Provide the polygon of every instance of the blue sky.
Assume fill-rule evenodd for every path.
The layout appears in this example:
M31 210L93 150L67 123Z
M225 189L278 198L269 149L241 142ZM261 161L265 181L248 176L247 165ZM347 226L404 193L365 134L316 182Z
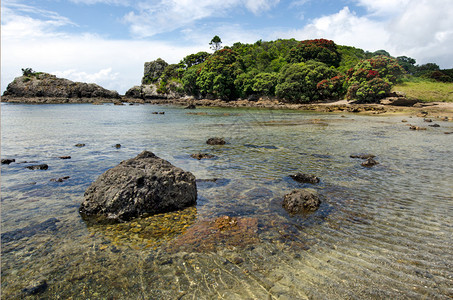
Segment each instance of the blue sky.
M37 71L47 72L76 81L93 82L122 93L132 86L140 84L144 62L154 60L160 57L171 63L176 63L186 55L200 51L209 51L209 42L214 35L220 35L224 45L231 45L236 42L252 43L258 40L274 40L280 38L295 38L299 40L318 38L333 39L337 44L354 46L371 51L385 49L395 56L405 55L415 58L419 64L434 62L445 68L453 68L453 0L291 0L287 1L277 0L137 0L3 0L1 16L2 41L1 90L5 90L8 83L21 74L21 68L30 67Z

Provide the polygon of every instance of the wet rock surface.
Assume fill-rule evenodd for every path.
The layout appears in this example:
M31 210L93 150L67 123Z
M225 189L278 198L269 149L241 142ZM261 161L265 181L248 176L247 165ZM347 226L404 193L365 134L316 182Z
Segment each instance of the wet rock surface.
M205 142L209 145L222 145L226 144L226 142L223 138L213 137L215 138L210 138Z
M298 182L303 183L308 183L315 184L320 182L320 180L317 176L313 175L300 173L297 173L293 175L289 175L292 179Z
M63 182L70 178L70 176L63 176L65 177L57 178L50 179L51 182Z
M83 202L80 207L80 211L83 217L100 217L106 221L126 221L132 218L178 210L191 206L196 204L197 192L195 177L192 173L186 172L148 151L144 151L136 157L122 162L117 166L105 172L86 190Z
M38 281L31 282L30 285L22 290L25 294L30 295L37 295L43 293L48 287L47 281L45 280L36 280Z
M48 169L48 165L46 164L40 164L38 165L34 165L28 166L25 168L32 170L46 170Z
M84 147L87 145L83 143L79 143L74 145L76 146L74 147L80 147L78 148Z
M318 194L315 190L311 189L299 189L293 191L290 193L285 195L282 205L288 213L293 214L297 214L307 212L311 212L315 211L320 207L321 201Z
M365 162L361 163L362 166L367 167L371 167L376 165L379 164L377 161L372 158L368 158Z
M1 164L5 164L9 165L10 163L15 162L15 159L1 159Z
M71 156L60 156L59 158L64 160L67 159L71 159Z
M352 158L367 159L376 157L375 155L371 154L358 154L356 155L350 155L351 159Z

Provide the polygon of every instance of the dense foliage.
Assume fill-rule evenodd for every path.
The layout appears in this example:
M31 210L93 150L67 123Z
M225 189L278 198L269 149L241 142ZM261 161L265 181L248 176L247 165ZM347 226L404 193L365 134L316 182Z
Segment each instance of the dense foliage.
M370 52L348 46L338 46L331 40L319 39L300 41L293 39L281 39L274 41L258 41L253 44L234 43L231 47L226 46L221 49L221 39L216 35L209 43L215 53L200 52L186 56L177 64L170 65L159 62L163 67L159 79L155 76L157 72L144 77L148 83L158 84L159 92L166 92L169 86L178 86L181 92L197 97L216 98L227 100L234 100L240 98L257 99L261 97L278 98L295 103L304 103L320 100L345 98L365 102L376 101L388 95L392 86L406 73L445 82L453 80L452 70L440 70L436 64L415 65L415 59L404 56L394 58L385 50Z

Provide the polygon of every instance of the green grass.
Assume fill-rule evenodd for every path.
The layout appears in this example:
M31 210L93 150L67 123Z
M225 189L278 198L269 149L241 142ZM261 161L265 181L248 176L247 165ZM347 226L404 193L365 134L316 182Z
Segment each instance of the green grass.
M407 98L412 99L418 99L425 102L453 102L453 83L437 82L419 78L412 77L407 79L402 83L398 84L393 87L392 91L399 91L405 93Z

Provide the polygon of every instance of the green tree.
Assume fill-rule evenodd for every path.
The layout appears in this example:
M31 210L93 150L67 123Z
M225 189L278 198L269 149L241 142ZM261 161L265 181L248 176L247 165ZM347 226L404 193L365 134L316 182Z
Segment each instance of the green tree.
M324 39L315 39L313 40L306 40L299 43L296 47L292 48L289 54L289 63L295 63L302 62L312 60L322 62L330 66L338 67L341 60L341 56L337 50L337 46L333 41Z
M278 97L296 103L305 103L322 99L322 95L317 91L317 84L322 80L331 78L339 74L334 68L330 67L323 63L315 61L309 61L305 63L301 63L289 64L283 67L283 68L279 74L278 83L275 89L275 92Z
M183 58L180 63L181 64L186 68L189 68L195 65L197 65L203 63L210 55L209 53L202 51L204 52L199 52L195 54L191 54Z
M222 42L219 36L215 35L217 36L214 36L209 44L210 45L212 50L217 51L221 49L223 47L221 46Z

